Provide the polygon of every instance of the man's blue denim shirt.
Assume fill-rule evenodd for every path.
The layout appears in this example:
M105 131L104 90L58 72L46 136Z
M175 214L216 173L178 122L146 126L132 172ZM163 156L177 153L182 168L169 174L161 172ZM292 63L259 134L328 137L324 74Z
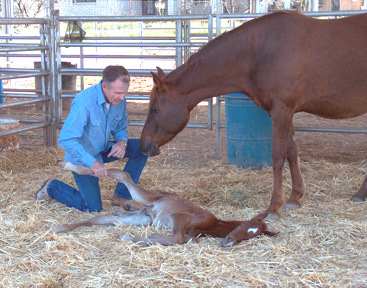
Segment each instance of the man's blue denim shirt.
M101 81L99 83L84 90L77 95L73 101L70 112L62 128L58 139L58 143L65 151L65 161L69 161L75 165L81 165L89 168L96 160L103 164L101 152L105 151L111 147L115 142L109 141L111 133L116 142L123 140L127 141L128 137L127 129L128 121L128 117L126 109L126 98L117 105L111 105L106 116L104 108L106 101L102 90Z

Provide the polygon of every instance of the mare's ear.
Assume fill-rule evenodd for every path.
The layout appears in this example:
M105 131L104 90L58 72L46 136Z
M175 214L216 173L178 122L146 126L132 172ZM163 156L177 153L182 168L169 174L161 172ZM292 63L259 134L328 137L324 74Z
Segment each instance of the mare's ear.
M164 78L166 74L164 72L161 68L157 66L156 68L157 68L158 73L158 77L162 79Z
M154 83L159 89L161 92L163 89L163 83L161 78L160 77L160 76L153 72L151 72L151 74L153 77L153 81Z

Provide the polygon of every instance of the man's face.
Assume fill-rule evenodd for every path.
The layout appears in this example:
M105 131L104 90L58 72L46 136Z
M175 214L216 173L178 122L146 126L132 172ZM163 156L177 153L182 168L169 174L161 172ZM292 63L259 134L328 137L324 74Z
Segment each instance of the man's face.
M113 105L117 105L124 99L128 92L129 87L129 83L124 83L121 79L117 79L117 80L111 83L109 89L105 83L102 83L102 89L107 101Z

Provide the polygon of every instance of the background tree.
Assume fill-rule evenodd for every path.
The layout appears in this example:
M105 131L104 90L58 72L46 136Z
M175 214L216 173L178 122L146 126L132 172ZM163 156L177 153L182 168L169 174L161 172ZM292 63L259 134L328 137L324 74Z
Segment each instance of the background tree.
M45 12L45 4L47 0L14 0L14 15L15 17L24 18L34 18Z

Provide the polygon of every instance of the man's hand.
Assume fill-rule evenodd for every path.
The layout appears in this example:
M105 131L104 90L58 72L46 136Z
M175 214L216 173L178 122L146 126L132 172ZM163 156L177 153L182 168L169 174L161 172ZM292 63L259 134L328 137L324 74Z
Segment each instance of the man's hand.
M106 177L107 175L107 170L105 166L97 161L95 161L90 168L94 172L94 176L99 177Z
M108 157L112 157L110 156L116 157L122 159L124 157L126 150L125 142L124 140L120 140L112 146L111 151L108 155Z

